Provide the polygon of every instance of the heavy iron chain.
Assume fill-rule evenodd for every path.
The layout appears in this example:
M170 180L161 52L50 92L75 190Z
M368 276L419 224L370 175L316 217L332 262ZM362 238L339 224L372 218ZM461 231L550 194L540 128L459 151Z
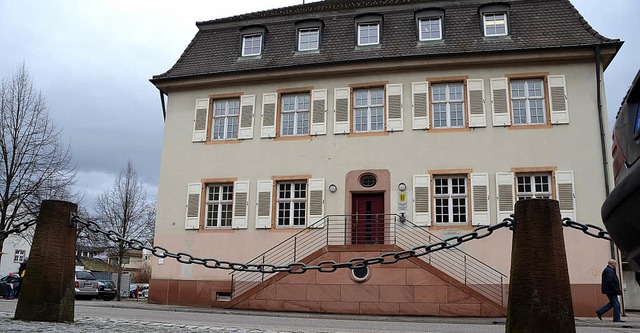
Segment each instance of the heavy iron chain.
M309 270L316 270L320 272L333 272L340 268L358 269L375 264L392 264L402 260L426 255L437 251L454 248L466 242L487 237L497 230L503 228L511 228L513 224L513 218L505 218L502 222L492 226L481 226L464 235L451 237L432 244L418 246L409 250L385 253L377 257L366 258L362 257L352 259L346 262L337 262L330 260L320 262L316 265L310 265L300 262L296 262L285 265L263 264L251 264L225 261L212 258L199 258L183 252L174 253L160 246L149 246L136 239L126 239L113 230L107 231L103 230L97 223L82 219L76 215L71 218L71 223L84 225L91 232L102 234L112 241L126 243L131 248L135 250L147 249L155 256L161 258L172 258L183 264L194 264L201 265L207 268L260 273L268 274L286 272L293 274L301 274Z
M28 221L27 221L16 224L13 224L13 227L8 229L2 230L0 232L0 240L3 240L7 238L10 234L15 233L21 233L25 231L37 223L37 219L33 219Z
M605 239L611 241L613 240L609 237L609 233L600 227L590 224L582 224L578 222L571 220L571 218L565 217L562 221L563 226L579 230L588 235L595 238ZM594 229L598 231L595 233L589 230Z
M155 256L161 258L172 258L183 264L197 264L208 268L217 269L263 273L268 274L282 272L287 272L293 274L301 274L309 270L316 270L320 272L333 272L340 268L356 269L376 264L392 264L402 260L426 255L437 251L454 248L466 242L477 239L481 239L490 236L494 231L504 228L512 229L514 225L513 215L509 218L505 218L502 222L492 226L479 226L469 233L459 236L453 236L432 244L421 245L408 250L385 253L377 257L366 258L362 257L353 258L346 262L338 263L332 260L323 261L315 265L309 265L300 262L296 262L285 265L261 264L249 264L219 260L212 258L199 258L183 252L173 253L161 246L149 246L137 239L126 239L113 230L104 231L96 222L85 220L74 214L70 220L70 226L83 225L91 232L102 234L112 241L126 243L131 248L135 250L147 249ZM610 240L609 234L600 227L589 224L582 224L567 218L562 218L562 226L580 230L591 237ZM16 224L12 228L0 231L0 239L4 239L13 233L21 233L37 223L36 219ZM591 229L598 230L594 234Z

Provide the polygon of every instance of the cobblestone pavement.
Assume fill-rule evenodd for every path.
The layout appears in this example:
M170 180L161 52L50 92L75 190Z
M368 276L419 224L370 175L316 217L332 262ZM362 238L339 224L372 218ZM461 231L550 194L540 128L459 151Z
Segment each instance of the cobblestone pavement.
M74 333L97 332L110 332L117 333L124 332L128 333L143 332L171 333L176 332L206 332L229 333L298 333L296 332L288 332L227 327L201 326L160 323L127 320L117 319L119 320L88 317L76 317L74 323L57 323L13 320L14 313L0 312L0 326L2 331L7 332L29 332Z

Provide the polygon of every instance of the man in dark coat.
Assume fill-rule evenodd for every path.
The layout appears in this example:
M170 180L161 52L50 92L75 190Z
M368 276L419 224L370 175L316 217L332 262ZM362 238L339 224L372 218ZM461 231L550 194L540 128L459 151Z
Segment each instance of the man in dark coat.
M620 317L620 304L618 300L618 295L621 295L620 284L619 280L616 274L617 261L610 259L607 266L602 273L602 281L601 288L602 294L605 294L609 300L609 303L608 303L596 311L597 316L601 321L603 315L612 308L614 309L613 322L625 322Z

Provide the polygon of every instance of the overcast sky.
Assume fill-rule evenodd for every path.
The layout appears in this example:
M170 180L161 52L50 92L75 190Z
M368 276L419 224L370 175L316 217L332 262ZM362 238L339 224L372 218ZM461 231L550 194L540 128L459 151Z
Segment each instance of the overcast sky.
M115 176L129 158L144 182L151 197L155 198L159 173L163 125L162 111L158 91L148 80L153 75L162 73L172 66L197 32L195 22L302 3L302 0L238 0L230 2L215 0L187 0L183 1L163 0L59 0L0 0L0 77L11 76L24 61L36 86L44 93L51 114L57 124L63 128L64 138L70 143L79 173L77 186L85 195L82 205L92 211L96 196L112 185ZM571 0L592 27L605 36L624 40L625 44L605 73L605 78L610 126L631 81L640 67L640 20L636 17L640 11L640 0L610 0L606 1L598 0Z

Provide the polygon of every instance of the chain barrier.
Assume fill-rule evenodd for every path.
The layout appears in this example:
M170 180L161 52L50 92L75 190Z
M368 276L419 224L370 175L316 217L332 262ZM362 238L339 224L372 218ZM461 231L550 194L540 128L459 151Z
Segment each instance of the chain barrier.
M330 260L320 262L316 265L309 265L300 262L296 262L285 265L264 264L249 264L219 260L214 258L199 258L187 253L182 252L174 253L160 246L149 246L136 239L126 239L114 231L104 231L97 223L83 219L75 215L70 221L84 226L91 232L102 234L112 241L125 243L134 250L146 249L153 255L160 258L172 258L183 264L194 264L201 265L207 268L260 273L270 274L274 273L285 272L292 274L301 274L309 270L316 270L320 272L333 272L340 268L358 269L375 264L392 264L402 260L426 255L437 251L454 248L466 242L487 237L497 230L504 228L513 228L513 218L505 218L502 222L492 226L481 226L464 235L451 237L432 244L421 245L408 250L384 253L378 257L367 258L361 257L352 259L346 262L337 262Z
M13 225L13 227L5 230L1 230L0 233L0 240L3 240L7 238L10 234L17 233L21 233L25 231L37 223L37 219L35 219L27 221L16 224Z
M595 238L605 239L611 241L613 240L609 237L609 233L600 227L590 224L584 224L571 220L571 218L565 217L562 221L563 226L579 230L585 234ZM589 230L594 229L598 231L595 233Z
M513 229L514 224L514 216L505 219L500 223L490 226L478 226L468 233L460 236L453 236L436 243L417 246L408 250L384 253L378 257L367 258L361 257L352 259L346 262L339 263L331 260L321 262L316 265L307 265L300 262L296 262L285 265L261 264L250 264L226 261L212 258L199 258L184 252L173 253L161 246L149 246L137 239L126 239L113 230L105 231L95 222L86 220L74 214L70 221L70 226L83 225L91 232L102 234L114 242L125 242L131 249L138 250L146 249L155 256L161 258L172 258L183 264L194 264L201 265L207 268L262 273L268 274L282 272L287 272L293 274L300 274L310 270L316 270L320 272L333 272L340 268L356 269L376 264L392 264L402 260L427 255L437 251L454 248L466 242L487 237L497 230L504 228ZM585 234L595 238L610 240L609 233L600 227L590 224L582 224L567 217L562 219L562 226L582 231ZM34 219L16 224L12 228L0 231L0 241L6 238L13 233L22 233L38 222Z

